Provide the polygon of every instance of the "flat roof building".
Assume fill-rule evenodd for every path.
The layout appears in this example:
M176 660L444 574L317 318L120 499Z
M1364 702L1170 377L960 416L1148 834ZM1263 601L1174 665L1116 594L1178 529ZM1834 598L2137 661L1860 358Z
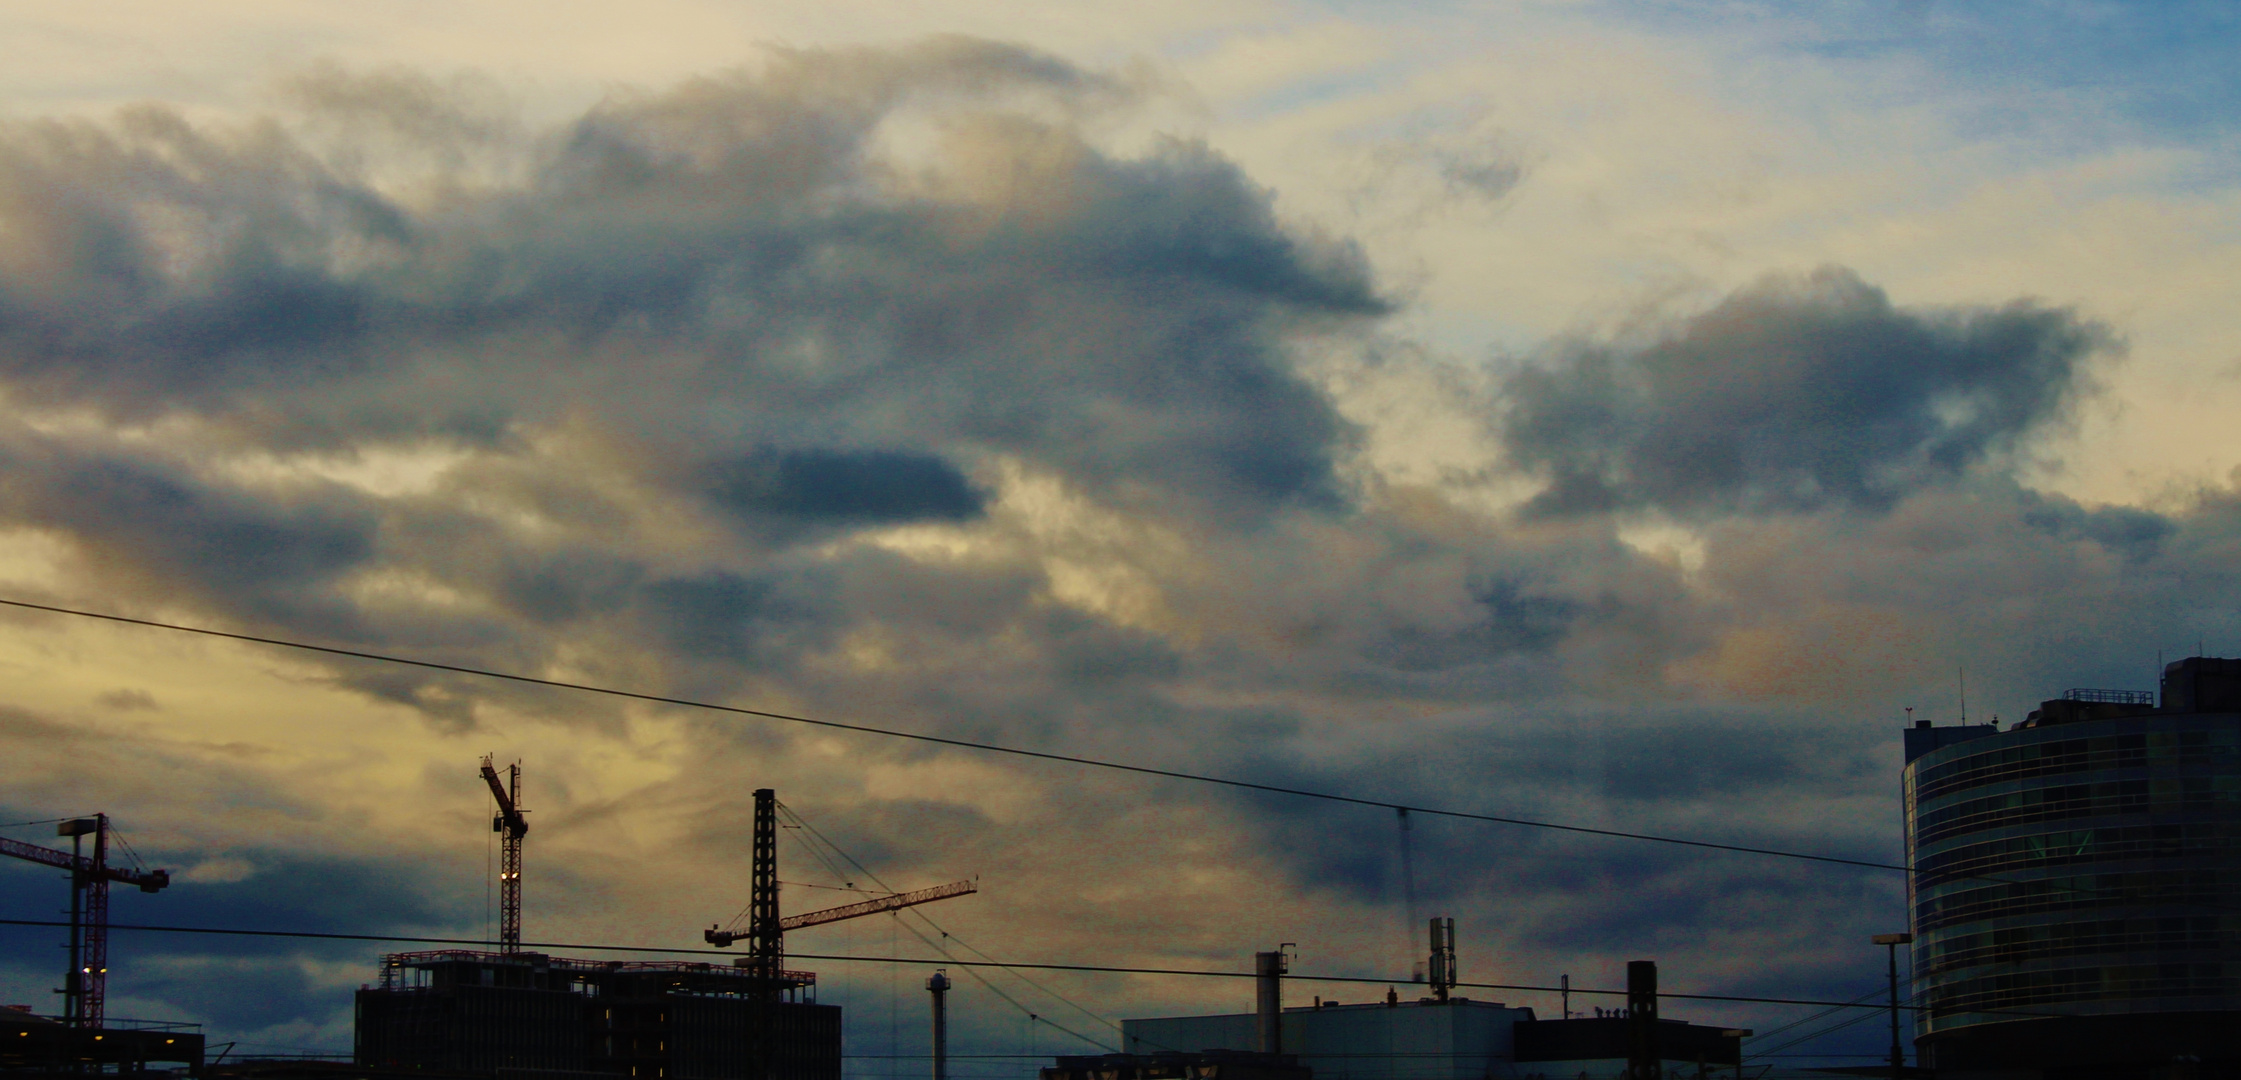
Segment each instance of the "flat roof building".
M2160 694L2073 689L2012 727L1916 725L1905 731L1904 791L1916 992L1924 1005L1916 1042L1923 1062L1944 1078L2152 1077L2182 1066L2198 1077L2241 1076L2241 660L2193 657L2166 666Z
M1655 964L1639 960L1629 965L1629 1009L1606 1016L1542 1020L1531 1009L1446 995L1407 1000L1390 990L1383 1000L1346 1004L1318 999L1313 1005L1280 1009L1276 1050L1312 1071L1314 1080L1615 1080L1628 1076L1634 1059L1660 1061L1662 1075L1673 1080L1731 1074L1739 1061L1742 1032L1664 1019L1656 1015ZM1269 1049L1262 1034L1263 1012L1123 1020L1124 1051L1136 1057ZM1448 952L1446 973L1452 977L1452 952Z

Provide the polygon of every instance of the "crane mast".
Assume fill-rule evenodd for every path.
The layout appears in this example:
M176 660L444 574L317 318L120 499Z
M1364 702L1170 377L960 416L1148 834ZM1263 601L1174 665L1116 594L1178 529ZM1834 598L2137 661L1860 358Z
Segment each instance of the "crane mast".
M775 996L783 961L782 928L779 924L779 886L777 873L775 791L767 788L754 791L754 807L750 926L752 966L770 995Z
M493 831L501 834L499 952L506 954L518 953L521 948L521 898L522 844L529 827L519 804L521 769L519 762L509 765L503 783L494 765L493 755L486 754L481 764L480 773L490 788L499 810L493 821Z
M63 989L66 1022L75 1027L97 1029L104 1023L107 962L109 885L119 881L153 894L170 883L168 870L143 871L111 867L107 862L110 827L106 813L59 822L56 835L72 837L73 849L67 852L0 837L0 853L70 871L72 894L68 968ZM83 851L84 836L94 836L92 856Z

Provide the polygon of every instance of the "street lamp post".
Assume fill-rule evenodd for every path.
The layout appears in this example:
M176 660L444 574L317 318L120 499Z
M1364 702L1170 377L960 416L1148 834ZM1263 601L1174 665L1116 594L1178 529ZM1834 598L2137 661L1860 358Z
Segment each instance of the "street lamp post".
M1892 1080L1904 1080L1904 1058L1899 1029L1898 985L1896 958L1896 949L1899 945L1912 943L1912 933L1899 933L1873 935L1871 943L1887 947L1890 1003L1889 1009L1891 1041L1890 1048L1890 1063Z

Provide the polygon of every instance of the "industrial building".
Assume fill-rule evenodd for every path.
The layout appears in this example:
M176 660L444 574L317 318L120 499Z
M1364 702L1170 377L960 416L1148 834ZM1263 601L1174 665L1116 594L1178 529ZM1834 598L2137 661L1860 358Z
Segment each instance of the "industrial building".
M1911 886L1913 973L1922 1011L1916 1042L1921 1061L1945 1080L2241 1076L2241 714L2241 660L2194 656L2165 666L2160 693L2072 689L2013 726L1916 724L1905 732L1904 798Z
M1695 1025L1658 1016L1655 964L1643 960L1629 964L1628 1008L1611 1016L1538 1019L1531 1008L1470 1000L1451 994L1455 979L1452 920L1433 920L1432 994L1405 1001L1393 988L1380 1000L1358 1003L1328 1001L1288 1008L1281 1006L1282 952L1258 954L1258 1008L1252 1013L1123 1020L1123 1048L1129 1057L1150 1062L1165 1056L1253 1050L1272 1064L1294 1062L1312 1071L1315 1080L1605 1080L1654 1075L1680 1079L1735 1074L1745 1031ZM1070 1079L1046 1069L1046 1080ZM1228 1070L1242 1073L1245 1061Z

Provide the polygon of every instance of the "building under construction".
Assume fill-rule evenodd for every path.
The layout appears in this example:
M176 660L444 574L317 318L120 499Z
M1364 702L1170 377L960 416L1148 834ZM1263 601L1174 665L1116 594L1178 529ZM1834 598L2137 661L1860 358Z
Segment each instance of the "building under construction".
M734 966L703 963L594 961L523 952L504 953L451 950L384 956L380 984L357 992L355 1058L361 1065L429 1069L507 1076L529 1073L594 1073L653 1078L836 1080L840 1078L841 1008L815 1003L813 973L781 971L774 981L753 970L751 957Z
M378 984L357 992L355 1060L361 1066L452 1072L526 1080L536 1074L595 1074L673 1080L840 1080L842 1010L815 1001L816 975L784 969L783 932L907 907L978 891L970 880L792 916L780 916L776 849L780 806L770 788L754 791L751 901L741 921L705 930L705 941L720 948L744 940L748 954L728 963L583 960L524 950L521 940L522 842L530 828L520 803L520 767L511 765L503 778L487 756L480 769L497 806L492 829L502 836L499 951L450 950L385 955Z

